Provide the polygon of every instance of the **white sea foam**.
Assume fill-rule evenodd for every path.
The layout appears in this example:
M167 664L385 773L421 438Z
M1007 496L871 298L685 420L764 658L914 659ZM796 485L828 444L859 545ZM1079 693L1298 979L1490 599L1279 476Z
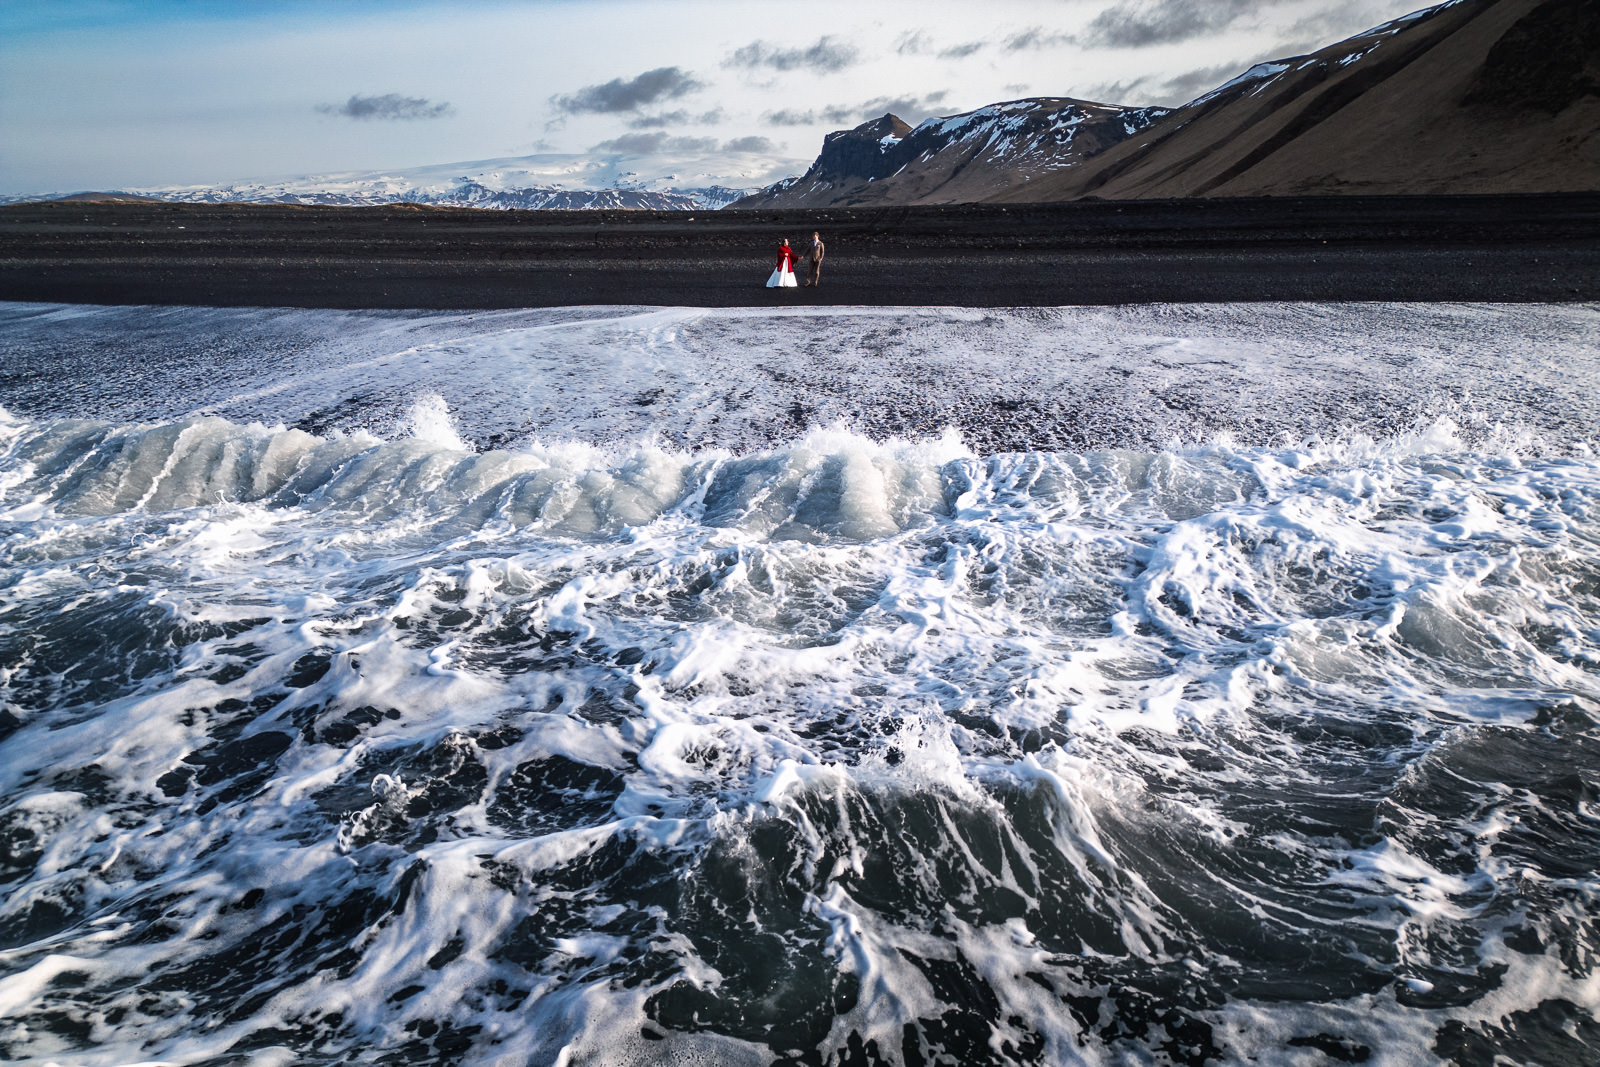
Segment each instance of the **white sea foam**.
M940 1047L968 1061L1131 1062L1160 1058L1313 1063L1337 1051L1390 1063L1516 1045L1515 1027L1579 1054L1596 1008L1593 757L1600 706L1600 464L1578 449L1469 421L1470 406L1388 437L1355 430L1283 443L982 454L953 434L874 439L842 424L806 430L769 449L526 438L513 448L470 449L447 389L419 391L385 432L298 429L200 414L149 423L0 417L1 834L0 1048L8 1062L108 1064L254 1057L308 1062L376 1049L438 1063L770 1062L792 1050L822 1058L869 1045L891 1063ZM690 318L661 312L650 327L667 351Z
M450 416L448 406L443 398L436 394L428 394L413 403L402 425L402 431L412 438L440 449L456 451L473 451L461 439Z

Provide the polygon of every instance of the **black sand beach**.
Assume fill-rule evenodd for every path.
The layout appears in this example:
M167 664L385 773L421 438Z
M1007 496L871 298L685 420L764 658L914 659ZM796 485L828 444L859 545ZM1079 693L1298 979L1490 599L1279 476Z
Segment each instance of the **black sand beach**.
M52 202L0 207L0 299L91 303L356 308L483 308L610 304L698 306L867 305L1043 306L1150 302L1296 300L1562 301L1600 300L1600 193L1510 196L1257 198L911 207L869 210L654 212L508 212L405 206L362 208ZM762 286L779 238L802 243L814 228L823 231L829 251L820 290L771 291Z

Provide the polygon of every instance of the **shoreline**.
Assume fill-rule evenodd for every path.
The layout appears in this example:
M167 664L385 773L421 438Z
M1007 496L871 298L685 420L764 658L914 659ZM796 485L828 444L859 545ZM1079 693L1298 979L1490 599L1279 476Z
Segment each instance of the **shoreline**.
M1327 301L1566 302L1600 300L1600 192L1509 196L1324 197L962 205L797 211L628 212L529 212L394 205L364 208L279 205L36 203L0 206L0 300L106 304L454 309L607 305L728 307L843 306L1054 306L1176 302ZM768 290L763 285L778 238L803 241L817 228L829 246L820 289Z
M292 427L313 434L412 435L424 400L428 423L483 451L568 442L607 449L638 444L688 452L720 448L740 457L792 446L810 432L844 429L870 440L933 443L953 430L976 457L1035 452L1086 454L1122 449L1149 454L1222 441L1240 449L1359 435L1378 443L1440 432L1470 449L1501 433L1561 452L1600 438L1593 397L1600 388L1600 305L1240 304L988 309L802 308L786 313L747 309L579 308L457 311L106 307L0 304L0 405L18 419L176 424L202 413L245 425Z

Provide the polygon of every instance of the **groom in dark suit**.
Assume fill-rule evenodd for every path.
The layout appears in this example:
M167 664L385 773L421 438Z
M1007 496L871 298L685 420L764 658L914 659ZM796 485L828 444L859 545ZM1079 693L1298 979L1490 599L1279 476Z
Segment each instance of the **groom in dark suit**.
M820 282L820 272L821 264L825 251L825 247L818 232L812 234L813 241L809 258L809 274L806 286L817 286Z

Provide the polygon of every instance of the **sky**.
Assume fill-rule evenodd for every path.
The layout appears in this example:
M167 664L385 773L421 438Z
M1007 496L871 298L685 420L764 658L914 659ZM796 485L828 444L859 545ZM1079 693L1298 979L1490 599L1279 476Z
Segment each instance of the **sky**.
M637 157L642 171L660 158L696 159L703 170L751 188L806 169L827 133L891 111L910 122L1028 96L1061 96L1128 105L1179 105L1265 59L1304 53L1425 5L1421 0L817 0L780 3L769 0L385 0L0 0L0 195L202 185L309 174L390 169L538 154Z

